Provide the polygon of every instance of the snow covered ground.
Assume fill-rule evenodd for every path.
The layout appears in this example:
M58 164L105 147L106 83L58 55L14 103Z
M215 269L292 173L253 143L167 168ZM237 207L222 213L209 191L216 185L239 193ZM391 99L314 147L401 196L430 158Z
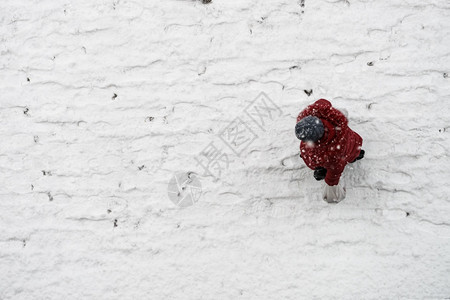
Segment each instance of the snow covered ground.
M213 0L210 4L187 0L143 1L0 0L0 299L450 299L450 77L450 2L445 0L343 1L280 0L264 1ZM299 143L293 132L298 111L319 98L327 98L337 107L348 109L351 128L363 136L366 158L345 169L347 199L333 206L321 200L322 183L315 181L298 156ZM189 175L195 184L179 194L195 202L174 204L176 180ZM247 136L238 143L229 142L235 128L241 128ZM204 160L214 159L207 169ZM266 104L271 114L260 109Z

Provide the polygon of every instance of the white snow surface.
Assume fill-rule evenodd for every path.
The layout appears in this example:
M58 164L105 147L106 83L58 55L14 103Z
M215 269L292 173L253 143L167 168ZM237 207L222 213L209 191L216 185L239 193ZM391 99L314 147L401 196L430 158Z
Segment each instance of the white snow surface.
M341 1L282 0L264 1L214 0L207 5L199 1L89 0L0 0L0 299L448 299L450 295L450 77L450 2L445 0ZM299 157L299 143L293 131L298 112L321 97L348 111L350 127L362 136L367 157L346 168L343 178L347 188L347 198L338 204L328 204L321 199L322 187ZM203 188L197 203L181 209L168 198L168 184L176 172L196 174ZM252 130L256 139L238 156L218 135L238 117ZM263 91L279 108L263 128L256 127L244 110ZM216 177L206 174L198 161L211 142L229 158L229 165Z

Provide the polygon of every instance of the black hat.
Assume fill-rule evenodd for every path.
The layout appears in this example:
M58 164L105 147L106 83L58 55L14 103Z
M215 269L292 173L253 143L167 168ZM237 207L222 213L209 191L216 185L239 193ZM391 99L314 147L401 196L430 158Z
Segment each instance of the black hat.
M297 138L303 141L311 141L315 142L319 140L323 136L324 132L324 126L322 121L318 117L312 116L307 116L298 122L295 127L295 133Z

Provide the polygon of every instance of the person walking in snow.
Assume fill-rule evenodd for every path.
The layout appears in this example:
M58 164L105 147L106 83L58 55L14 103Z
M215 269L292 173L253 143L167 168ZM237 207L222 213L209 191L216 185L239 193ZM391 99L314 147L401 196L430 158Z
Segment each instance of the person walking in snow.
M324 200L331 202L338 202L345 197L345 189L338 189L339 180L344 169L347 164L363 158L365 152L361 148L363 139L348 127L348 121L345 115L340 111L332 107L332 105L328 100L320 99L305 109L298 115L295 130L296 137L301 140L300 147L300 156L308 167L314 171L314 176L316 180L321 180L325 179L326 187L324 194Z

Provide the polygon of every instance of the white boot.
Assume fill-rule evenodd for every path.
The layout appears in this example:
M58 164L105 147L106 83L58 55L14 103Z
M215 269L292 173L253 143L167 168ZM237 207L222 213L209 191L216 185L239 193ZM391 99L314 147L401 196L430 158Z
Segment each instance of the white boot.
M345 198L346 194L346 190L342 183L339 184L334 186L330 186L325 183L323 194L322 193L323 200L329 203L337 203L341 201Z

